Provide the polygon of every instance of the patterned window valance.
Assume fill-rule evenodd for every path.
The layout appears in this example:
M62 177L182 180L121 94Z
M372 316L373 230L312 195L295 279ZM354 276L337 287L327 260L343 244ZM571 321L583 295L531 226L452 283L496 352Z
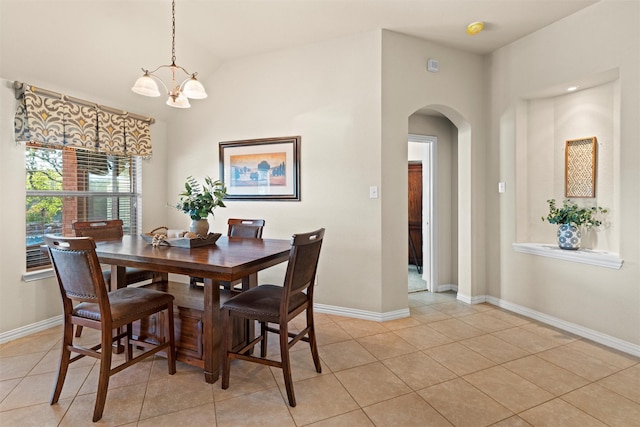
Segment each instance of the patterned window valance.
M16 142L28 142L77 148L111 154L128 155L150 157L152 153L150 131L149 127L153 120L124 112L118 112L109 108L84 102L74 102L75 99L32 87L24 87L14 120Z

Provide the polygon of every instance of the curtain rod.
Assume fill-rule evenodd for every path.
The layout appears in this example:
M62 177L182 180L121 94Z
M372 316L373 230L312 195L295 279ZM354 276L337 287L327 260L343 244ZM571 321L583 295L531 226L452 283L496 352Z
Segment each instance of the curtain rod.
M20 99L23 95L25 89L25 85L29 87L32 92L38 93L46 96L63 98L74 103L90 107L96 107L116 114L127 115L136 119L148 122L151 124L155 124L155 119L151 117L148 117L102 105L96 103L81 99L65 95L60 93L37 87L18 81L14 81L15 99Z

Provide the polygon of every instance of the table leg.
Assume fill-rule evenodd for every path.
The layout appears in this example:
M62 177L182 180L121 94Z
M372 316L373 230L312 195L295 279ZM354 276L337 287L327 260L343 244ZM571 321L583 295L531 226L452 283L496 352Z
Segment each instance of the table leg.
M258 286L258 276L257 272L242 278L242 290L244 291ZM245 329L246 345L253 340L255 336L255 321L251 320L245 320ZM246 354L253 354L254 350L253 348Z
M258 286L257 273L254 273L244 277L242 279L242 290L244 291L255 287Z
M154 271L153 274L153 276L151 280L153 282L165 282L169 280L169 274L165 272L160 272Z
M109 285L109 291L114 291L120 288L126 287L126 267L117 265L111 265L111 281Z
M109 287L109 291L114 291L120 288L126 287L126 267L115 265L111 265L111 277ZM124 347L119 339L113 343L113 347L112 349L114 353L119 354L124 353ZM116 332L118 334L122 331L119 327Z
M220 372L221 349L220 298L219 283L211 278L204 278L204 308L203 331L203 345L204 369L205 381L208 383L213 383L218 380Z

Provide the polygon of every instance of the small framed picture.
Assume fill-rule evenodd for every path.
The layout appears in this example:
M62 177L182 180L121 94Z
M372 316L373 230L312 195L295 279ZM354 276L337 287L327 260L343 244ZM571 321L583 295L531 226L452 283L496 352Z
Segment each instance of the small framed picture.
M570 140L566 140L565 153L565 198L594 198L596 187L596 153L597 141L596 137L585 138Z
M227 199L244 200L277 200L300 201L300 136L285 137L219 142L220 175L227 188Z

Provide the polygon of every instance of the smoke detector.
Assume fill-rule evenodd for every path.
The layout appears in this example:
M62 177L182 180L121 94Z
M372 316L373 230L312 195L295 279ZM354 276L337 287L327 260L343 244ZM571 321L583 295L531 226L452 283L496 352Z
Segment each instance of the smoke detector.
M482 21L478 21L476 22L470 23L467 27L466 31L468 35L474 36L482 31L484 27L484 23Z

